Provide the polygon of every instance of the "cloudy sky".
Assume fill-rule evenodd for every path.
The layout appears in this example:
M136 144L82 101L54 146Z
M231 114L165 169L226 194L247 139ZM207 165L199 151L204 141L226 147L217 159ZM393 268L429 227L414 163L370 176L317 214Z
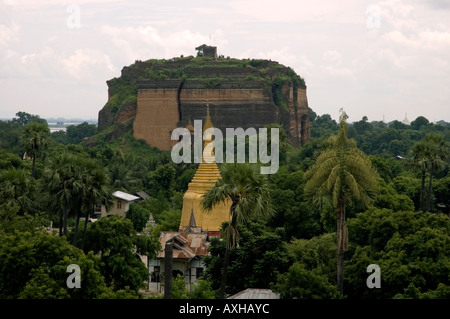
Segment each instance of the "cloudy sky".
M204 43L217 46L219 54L239 58L259 58L272 59L292 68L306 80L309 105L318 115L329 114L337 120L341 106L347 113L351 122L366 116L371 120L403 120L406 114L410 121L422 114L431 121L450 120L450 0L386 0L374 1L356 0L326 1L280 0L224 0L220 1L152 0L126 1L104 0L0 0L0 118L13 118L18 110L37 114L44 118L53 117L96 119L107 98L107 80L120 76L121 69L139 60L195 55L195 47Z

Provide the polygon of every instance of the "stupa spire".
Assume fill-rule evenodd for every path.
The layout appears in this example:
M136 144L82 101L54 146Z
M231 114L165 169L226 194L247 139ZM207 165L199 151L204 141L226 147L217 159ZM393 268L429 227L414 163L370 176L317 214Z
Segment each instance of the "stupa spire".
M229 212L230 202L222 203L215 206L212 213L204 213L201 204L203 196L215 183L221 176L214 155L214 150L210 148L213 142L212 133L203 136L204 142L204 148L202 156L202 160L197 169L190 183L186 192L183 197L183 202L182 213L179 230L188 225L191 227L195 222L196 226L208 231L211 234L218 233L223 222L229 220ZM211 120L209 109L209 104L207 101L206 108L206 117L203 129L203 134L208 128L213 128L213 124Z
M203 127L203 131L204 133L207 129L212 128L214 127L210 117L209 104L207 100L206 106L207 112L205 122ZM204 146L210 142L212 141L212 134L207 134L207 135L204 140Z
M191 213L189 223L189 227L194 228L196 227L196 223L194 214L193 209L192 207L191 209Z

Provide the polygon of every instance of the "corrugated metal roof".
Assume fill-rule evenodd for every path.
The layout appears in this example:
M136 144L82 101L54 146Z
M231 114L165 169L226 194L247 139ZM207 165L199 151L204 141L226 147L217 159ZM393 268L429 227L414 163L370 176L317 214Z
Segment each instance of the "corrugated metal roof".
M146 199L150 198L150 195L143 191L140 191L135 194L137 195L141 198L145 200Z
M117 198L119 198L129 202L139 199L139 197L133 195L120 191L116 191L111 195Z
M269 289L264 289L248 288L231 296L226 299L280 299L280 294L276 293Z
M166 242L171 241L174 243L173 250L173 258L186 259L191 259L197 256L205 256L209 255L208 246L209 248L208 235L206 232L197 233L175 232L162 232L160 236L160 241L162 249L158 253L157 258L165 258L165 251L164 249Z

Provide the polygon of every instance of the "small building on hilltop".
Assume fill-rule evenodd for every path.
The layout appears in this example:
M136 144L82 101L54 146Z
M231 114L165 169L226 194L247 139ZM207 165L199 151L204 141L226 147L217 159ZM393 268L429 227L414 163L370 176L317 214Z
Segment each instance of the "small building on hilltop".
M218 55L217 54L217 47L215 46L204 46L203 49L203 56L206 57L214 59L216 59Z

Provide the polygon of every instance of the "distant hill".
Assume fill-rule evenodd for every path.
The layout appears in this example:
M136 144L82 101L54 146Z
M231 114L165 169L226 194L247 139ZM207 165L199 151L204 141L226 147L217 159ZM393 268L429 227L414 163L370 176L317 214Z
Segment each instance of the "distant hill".
M108 89L108 101L99 112L98 123L99 133L107 140L117 139L126 132L133 132L134 137L145 140L148 145L164 150L171 149L170 132L177 127L190 127L194 120L204 120L206 115L206 102L210 105L211 118L215 126L225 132L225 128L248 127L260 128L273 123L283 126L292 144L297 145L303 144L310 138L308 107L305 81L290 68L271 60L249 59L238 59L204 55L196 57L192 56L169 59L152 59L145 61L138 61L122 69L121 76L107 81ZM211 48L206 46L202 49Z

